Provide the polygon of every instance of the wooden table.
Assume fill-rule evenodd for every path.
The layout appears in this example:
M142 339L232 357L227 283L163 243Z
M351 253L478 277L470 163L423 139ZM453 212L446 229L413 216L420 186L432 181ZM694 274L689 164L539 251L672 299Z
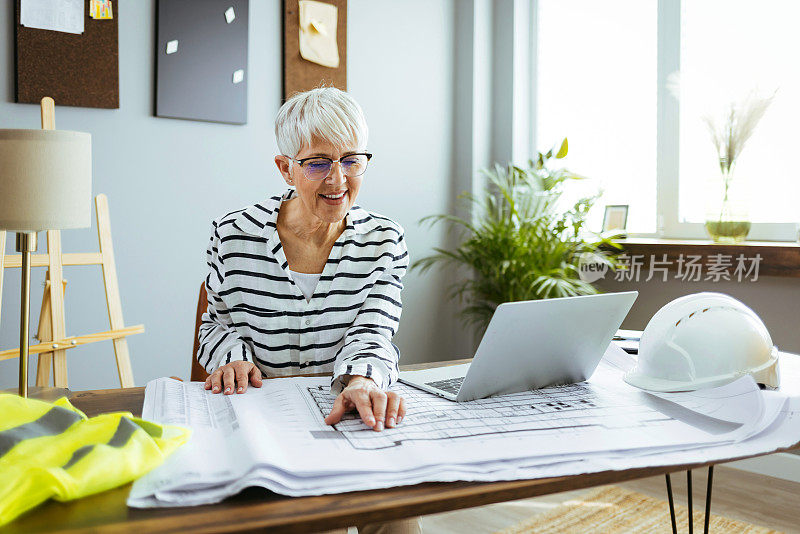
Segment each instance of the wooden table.
M257 531L305 533L428 514L585 488L703 467L712 463L660 466L531 480L482 483L467 482L429 483L387 489L308 497L285 497L260 488L251 488L218 504L183 508L141 509L127 508L126 501L131 484L106 492L67 503L50 501L30 511L0 530L0 533L68 532L132 532L143 533L176 531L207 532L242 532ZM73 404L90 416L105 412L125 410L140 416L144 398L144 387L76 392L69 398ZM437 365L463 363L470 360L457 361L402 367L406 369L418 369ZM799 442L792 447L777 452L800 447Z

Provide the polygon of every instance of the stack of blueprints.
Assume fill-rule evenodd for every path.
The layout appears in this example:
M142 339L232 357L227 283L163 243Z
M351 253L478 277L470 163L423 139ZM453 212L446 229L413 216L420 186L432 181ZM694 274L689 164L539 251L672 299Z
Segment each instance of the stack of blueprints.
M259 486L284 495L301 496L364 490L435 481L491 481L539 478L612 470L728 459L771 451L794 445L800 438L800 363L795 355L783 355L781 363L784 387L777 391L761 391L749 375L722 387L683 393L646 393L623 382L622 375L635 361L612 343L594 375L586 382L460 403L455 403L399 383L392 388L406 399L407 415L398 427L374 433L353 414L332 428L323 422L335 399L329 394L329 378L301 378L266 380L261 388L249 388L245 394L225 396L205 391L202 383L187 383L164 378L147 383L143 418L192 428L192 439L160 466L134 483L127 503L134 507L187 506L217 502L250 486Z

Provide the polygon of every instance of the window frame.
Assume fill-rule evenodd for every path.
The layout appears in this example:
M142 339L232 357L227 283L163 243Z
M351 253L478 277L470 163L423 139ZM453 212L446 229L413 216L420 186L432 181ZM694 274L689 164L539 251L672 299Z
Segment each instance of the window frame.
M656 111L656 232L649 233L637 232L628 232L628 237L679 239L709 239L703 223L684 222L679 219L680 155L680 102L668 91L667 78L672 72L680 70L682 1L666 0L657 0L657 40ZM532 93L530 118L533 142L532 153L536 152L537 137L536 132L538 105L538 84L536 78L539 40L538 25L539 2L535 1L530 18L529 16L532 47L530 61L532 65L530 89ZM747 241L799 241L800 221L793 223L752 223Z

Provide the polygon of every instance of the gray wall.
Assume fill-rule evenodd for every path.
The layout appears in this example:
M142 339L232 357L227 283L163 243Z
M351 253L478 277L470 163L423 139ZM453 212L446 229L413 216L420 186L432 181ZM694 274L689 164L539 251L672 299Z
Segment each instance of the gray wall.
M283 190L272 159L277 150L272 129L281 96L281 62L280 1L251 0L248 70L248 125L238 126L153 118L154 1L128 0L114 7L119 18L120 110L57 107L57 128L90 132L93 137L93 192L108 194L125 324L145 324L147 333L128 338L136 385L160 376L188 377L198 287L205 274L205 250L212 218ZM350 0L348 14L348 88L364 108L371 131L369 148L376 154L358 203L393 218L405 227L411 257L417 259L445 241L441 231L423 229L416 224L422 216L449 210L452 197L452 157L454 21L454 2ZM406 363L451 357L448 340L460 331L443 296L444 274L411 275L407 276L401 327L396 339ZM100 267L67 267L66 322L68 336L107 330L108 326ZM0 128L39 128L38 106L13 103L13 39L11 2L4 2L0 15L0 69L5 79L0 88ZM119 386L110 341L68 351L69 384L75 390ZM6 270L0 323L0 350L18 346L19 310L19 269ZM64 252L97 251L95 227L62 232ZM31 332L37 323L44 269L34 269ZM0 362L0 389L17 385L17 360ZM14 253L13 235L5 253ZM42 232L39 252L46 250ZM35 365L31 358L31 384Z

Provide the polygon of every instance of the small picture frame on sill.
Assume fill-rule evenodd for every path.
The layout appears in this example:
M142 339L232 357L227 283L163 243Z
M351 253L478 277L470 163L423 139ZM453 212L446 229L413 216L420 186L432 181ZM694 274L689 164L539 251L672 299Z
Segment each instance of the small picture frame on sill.
M629 205L606 205L605 210L602 227L603 233L608 232L614 232L620 234L624 237L625 235L628 211Z

